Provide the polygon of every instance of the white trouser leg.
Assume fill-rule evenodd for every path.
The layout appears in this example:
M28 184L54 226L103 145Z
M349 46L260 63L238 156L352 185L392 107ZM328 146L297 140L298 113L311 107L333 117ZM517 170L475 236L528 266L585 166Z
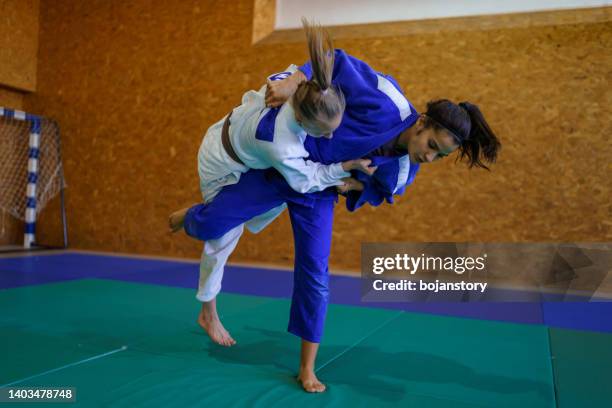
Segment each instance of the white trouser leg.
M243 224L226 233L221 238L205 242L201 258L200 268L199 285L196 297L200 302L207 302L215 298L221 290L221 284L223 276L224 268L228 258L235 248L243 232L244 226Z

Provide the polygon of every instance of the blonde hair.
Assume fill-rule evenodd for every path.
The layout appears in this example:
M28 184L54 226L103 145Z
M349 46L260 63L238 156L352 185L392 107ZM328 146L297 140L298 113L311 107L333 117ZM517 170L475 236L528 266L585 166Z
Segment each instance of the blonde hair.
M332 85L332 78L334 63L334 49L330 34L318 24L309 23L305 18L301 18L306 36L312 71L312 79L301 83L292 97L292 104L298 117L305 122L329 128L334 119L343 114L345 107L345 99L340 89Z

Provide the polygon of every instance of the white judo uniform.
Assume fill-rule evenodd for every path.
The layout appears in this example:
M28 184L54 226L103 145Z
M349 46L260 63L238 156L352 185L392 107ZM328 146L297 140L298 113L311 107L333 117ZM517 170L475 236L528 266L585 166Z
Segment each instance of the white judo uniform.
M327 165L307 160L309 154L303 145L307 134L296 121L294 111L289 103L285 103L278 112L274 121L273 137L271 141L257 138L256 134L260 122L271 109L265 107L265 95L266 85L258 91L251 90L243 95L242 104L233 110L230 121L229 134L232 147L244 164L240 164L231 158L223 146L221 134L225 117L209 128L201 144L198 155L198 170L200 181L200 189L205 203L211 202L224 186L238 183L241 174L251 169L264 169L272 167L279 171L293 189L301 193L321 191L329 187L343 184L341 178L350 177L350 173L343 170L341 163ZM205 242L201 259L199 285L197 299L201 301L210 301L220 292L224 265L237 244L243 232L243 225L233 229L218 239ZM259 232L287 208L284 204L246 222L247 229L255 233ZM296 70L296 66L292 65L286 71L288 75Z

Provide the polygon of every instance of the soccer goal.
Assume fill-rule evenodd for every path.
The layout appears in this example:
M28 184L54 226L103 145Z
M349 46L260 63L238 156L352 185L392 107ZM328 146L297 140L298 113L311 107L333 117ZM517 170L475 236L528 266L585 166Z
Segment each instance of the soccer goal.
M38 216L50 200L60 194L61 225L63 237L63 248L68 246L64 192L65 183L62 164L59 127L55 121L39 116L20 111L0 107L0 206L2 221L2 231L4 235L5 220L7 213L12 222L21 224L18 220L22 221L24 226L23 237L23 245L0 245L0 252L37 249L62 248L58 245L52 246L39 243L36 238L36 224Z

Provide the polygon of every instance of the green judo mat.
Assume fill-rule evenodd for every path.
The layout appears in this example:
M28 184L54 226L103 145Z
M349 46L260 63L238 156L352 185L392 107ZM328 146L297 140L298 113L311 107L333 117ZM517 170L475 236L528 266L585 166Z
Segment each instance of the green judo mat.
M296 382L300 340L286 331L290 301L282 299L221 293L218 303L223 322L238 343L230 349L214 345L196 323L199 305L190 289L95 279L85 279L57 283L0 290L1 365L0 384L24 387L75 387L77 406L151 407L220 406L253 407L324 405L332 407L548 407L604 406L609 396L597 394L610 382L612 362L612 335L553 329L538 325L526 325L411 313L393 310L336 305L330 305L325 333L317 361L317 376L329 386L324 394L306 394ZM585 381L582 373L595 370L602 384Z

